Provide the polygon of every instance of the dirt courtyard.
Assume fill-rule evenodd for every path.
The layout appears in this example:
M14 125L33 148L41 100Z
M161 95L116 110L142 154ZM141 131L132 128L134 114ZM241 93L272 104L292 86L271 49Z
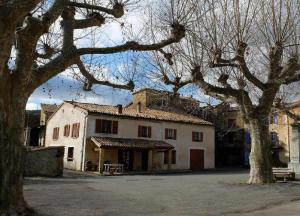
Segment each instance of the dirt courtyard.
M24 190L26 199L41 215L62 216L83 216L146 215L208 215L212 216L227 215L243 215L247 216L262 215L275 215L281 211L285 212L289 211L289 215L299 215L300 207L300 183L296 182L292 183L279 183L268 185L251 186L241 182L246 182L248 175L247 171L214 172L158 175L107 176L98 176L86 175L74 172L66 171L64 178L29 178L25 180Z

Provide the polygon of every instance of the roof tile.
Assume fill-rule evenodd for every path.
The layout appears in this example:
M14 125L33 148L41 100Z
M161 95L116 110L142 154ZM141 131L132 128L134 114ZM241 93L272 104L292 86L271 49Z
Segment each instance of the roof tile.
M212 123L191 115L180 113L153 109L145 108L140 111L142 112L138 112L137 109L131 108L123 108L122 113L118 113L118 108L114 106L94 104L88 103L83 103L71 101L67 101L67 103L69 103L88 111L90 113L105 114L109 115L126 117L135 118L140 118L145 119L156 120L176 122L193 124L204 125L212 126Z

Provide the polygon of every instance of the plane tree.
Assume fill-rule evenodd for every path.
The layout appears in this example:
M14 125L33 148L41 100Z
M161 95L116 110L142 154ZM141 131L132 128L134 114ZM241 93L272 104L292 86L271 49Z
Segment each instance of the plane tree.
M207 13L194 13L194 21L187 36L177 47L177 52L181 53L179 58L174 57L173 62L178 61L185 66L185 70L190 73L191 81L196 85L206 94L221 101L232 102L238 105L244 120L251 135L250 171L249 184L272 183L273 179L271 156L271 143L269 137L269 115L274 107L276 99L282 88L300 80L299 47L299 40L300 18L299 13L300 5L298 1L268 0L264 1L254 0L249 1L210 0L198 5L198 9ZM161 63L168 67L169 62L166 57ZM164 50L171 53L168 55L172 57L172 50Z
M85 89L90 89L93 84L105 85L117 88L132 90L135 84L131 81L122 84L100 79L88 70L82 57L93 55L104 56L116 53L130 51L151 51L158 50L173 43L179 42L185 35L185 26L175 19L163 28L168 31L160 35L160 39L155 41L129 40L122 44L111 46L106 46L102 43L91 47L77 46L74 40L77 31L87 29L99 28L117 21L127 12L126 6L140 3L142 1L116 0L103 1L99 0L79 0L75 1L61 0L28 0L24 1L16 0L0 1L0 122L0 215L30 215L34 213L23 198L23 181L24 133L24 114L27 100L36 88L67 69L75 65L86 79ZM54 40L42 40L53 35L58 37ZM182 2L177 0L176 4L172 3L169 7L175 7ZM100 38L103 35L95 35Z

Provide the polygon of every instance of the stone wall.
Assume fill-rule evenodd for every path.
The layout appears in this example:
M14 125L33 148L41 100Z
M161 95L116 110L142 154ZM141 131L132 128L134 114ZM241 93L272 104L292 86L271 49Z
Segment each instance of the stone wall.
M63 174L63 167L64 147L62 146L56 146L58 147L54 147L32 148L28 148L26 154L25 161L24 176L30 177L31 176L38 176L55 177L62 176Z

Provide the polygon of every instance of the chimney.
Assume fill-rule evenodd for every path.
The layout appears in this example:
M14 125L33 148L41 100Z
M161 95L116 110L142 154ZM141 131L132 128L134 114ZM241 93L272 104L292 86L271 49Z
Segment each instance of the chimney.
M137 113L141 113L141 102L138 102L137 105L136 109L137 107Z
M120 104L117 105L118 110L118 114L122 114L123 110L123 106Z

